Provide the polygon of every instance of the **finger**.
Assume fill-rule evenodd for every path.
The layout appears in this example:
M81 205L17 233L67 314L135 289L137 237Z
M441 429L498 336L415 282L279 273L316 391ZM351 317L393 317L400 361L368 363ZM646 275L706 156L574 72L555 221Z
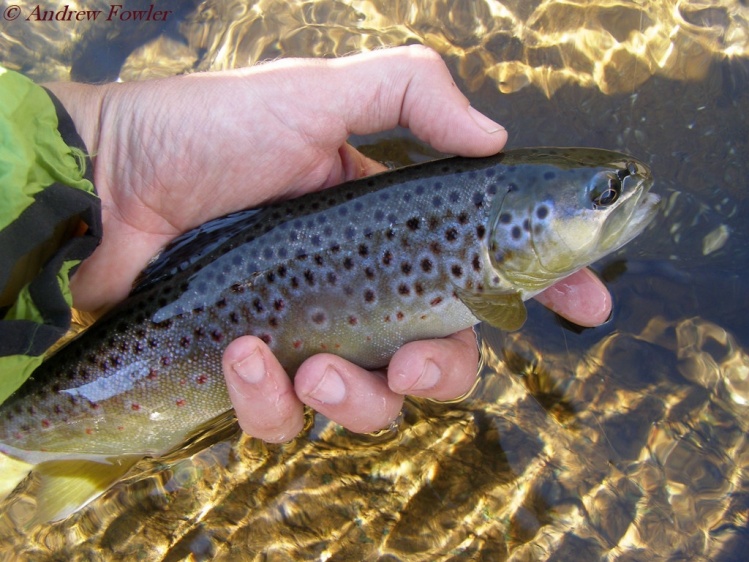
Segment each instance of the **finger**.
M387 170L386 166L364 155L348 143L344 143L338 150L339 156L339 163L333 167L327 179L321 187L323 188L337 185L346 181L357 179Z
M385 377L380 373L372 373L350 363L339 357L327 354L321 354L312 357L302 364L295 375L294 383L297 394L302 401L317 411L348 429L358 433L372 432L388 426L398 415L403 405L403 396L395 393L389 389Z
M577 272L563 280L558 282L534 297L539 302L571 322L584 327L594 327L602 324L610 317L612 308L612 299L608 290L594 273L587 268Z
M468 156L483 156L496 153L504 146L508 135L505 129L470 106L470 102L457 88L445 64L435 51L419 45L384 49L342 58L321 60L283 59L268 65L254 67L243 73L279 79L283 75L280 70L293 69L294 83L280 82L283 88L306 88L295 97L295 114L319 116L314 122L297 118L288 111L283 114L283 122L326 149L330 140L337 146L351 134L368 134L389 130L398 125L410 128L414 134L440 151Z
M224 352L222 365L227 384L229 396L234 407L240 426L245 433L268 442L283 442L291 440L302 430L304 423L303 406L296 396L290 379L264 342L252 336L244 336L233 341Z
M338 110L345 119L349 133L366 134L390 129L397 125L407 127L419 137L440 151L470 156L492 155L504 147L507 137L505 129L470 106L470 102L457 88L443 60L434 50L418 45L376 51L330 61L330 66L345 76L346 82L352 86L342 95L333 98L343 104Z
M442 400L451 400L462 396L471 390L476 380L479 356L475 333L469 328L445 338L412 342L405 345L393 356L388 369L388 382L390 389L399 394L408 394Z

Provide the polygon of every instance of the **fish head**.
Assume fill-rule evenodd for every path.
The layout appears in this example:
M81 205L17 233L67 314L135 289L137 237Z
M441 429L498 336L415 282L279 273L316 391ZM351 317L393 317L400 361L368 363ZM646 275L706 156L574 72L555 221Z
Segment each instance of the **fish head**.
M508 184L506 190L498 192L493 202L488 243L489 258L498 275L526 298L534 295L561 279L613 252L641 233L657 214L660 198L650 192L653 180L650 168L625 154L595 149L535 149L533 153L516 155L517 183Z

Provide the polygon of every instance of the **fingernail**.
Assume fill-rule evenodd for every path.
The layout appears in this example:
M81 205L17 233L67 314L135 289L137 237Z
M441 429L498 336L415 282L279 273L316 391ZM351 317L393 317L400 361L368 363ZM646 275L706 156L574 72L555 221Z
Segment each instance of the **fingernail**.
M340 374L333 366L328 366L316 387L310 392L309 396L318 401L325 404L338 404L342 402L345 397L346 391L346 387Z
M492 134L504 130L504 127L503 127L480 112L471 106L468 106L468 113L476 124L487 133Z
M264 360L261 353L256 348L250 355L239 361L235 362L231 365L232 370L245 382L257 385L265 378L267 372Z
M427 360L424 365L422 372L418 379L412 387L412 390L427 390L435 386L441 377L441 369L431 360Z

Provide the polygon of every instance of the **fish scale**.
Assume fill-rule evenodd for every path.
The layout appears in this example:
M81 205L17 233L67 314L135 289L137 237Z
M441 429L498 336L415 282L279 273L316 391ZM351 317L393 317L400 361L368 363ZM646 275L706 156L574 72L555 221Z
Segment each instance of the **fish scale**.
M185 235L148 268L130 297L39 367L30 380L0 407L0 451L34 463L56 458L108 458L125 454L156 454L175 446L197 427L231 408L221 370L221 355L231 339L250 333L264 339L290 374L307 358L318 352L332 352L368 368L384 367L396 349L408 341L444 336L486 320L499 327L516 328L525 316L521 301L620 246L640 232L653 216L657 198L647 193L652 181L646 167L623 154L593 149L522 149L484 158L454 158L396 170L262 209L235 214ZM602 206L605 190L617 176L622 180L616 201ZM601 246L603 232L617 233Z

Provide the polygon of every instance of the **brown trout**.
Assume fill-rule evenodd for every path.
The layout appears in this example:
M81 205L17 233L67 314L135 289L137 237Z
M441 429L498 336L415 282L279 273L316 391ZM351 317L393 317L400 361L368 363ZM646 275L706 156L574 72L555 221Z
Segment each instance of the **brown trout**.
M504 329L519 329L525 318L524 300L618 248L640 233L656 214L658 196L648 193L653 180L647 166L622 153L586 148L539 148L514 150L484 158L451 158L383 173L252 212L242 212L205 225L176 241L147 271L128 299L51 357L0 408L0 451L50 474L83 473L98 464L88 496L100 492L138 457L160 454L176 446L200 426L231 408L221 369L222 352L233 338L251 333L265 340L291 375L303 360L318 352L332 352L368 368L383 367L398 347L412 340L445 336L483 321ZM78 499L55 500L41 518L59 518L73 510ZM61 469L62 463L79 463Z

